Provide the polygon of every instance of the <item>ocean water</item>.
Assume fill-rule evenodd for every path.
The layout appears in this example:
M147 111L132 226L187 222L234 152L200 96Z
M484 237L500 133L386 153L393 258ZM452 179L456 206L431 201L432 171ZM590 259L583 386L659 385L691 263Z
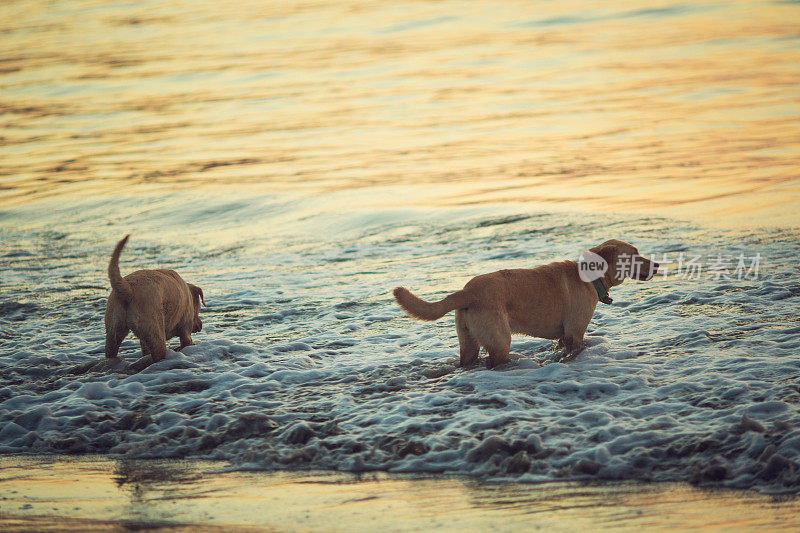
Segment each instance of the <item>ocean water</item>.
M0 166L0 453L104 454L122 458L197 458L226 461L233 469L377 471L466 475L499 481L608 480L690 481L696 484L796 493L800 485L800 295L797 172L798 64L796 2L720 2L653 6L615 3L512 3L507 11L490 2L391 2L243 3L223 10L212 2L7 2L0 6L2 159ZM457 368L458 345L452 315L428 324L406 317L390 296L398 284L429 300L442 298L477 274L568 259L611 237L629 241L665 267L651 282L625 281L595 313L582 353L565 363L551 341L515 336L511 363L497 370ZM120 261L123 274L142 268L173 268L205 290L204 327L191 346L136 374L121 367L86 372L87 365L103 358L107 260L117 239L132 234ZM119 354L131 363L139 357L138 341L129 336Z

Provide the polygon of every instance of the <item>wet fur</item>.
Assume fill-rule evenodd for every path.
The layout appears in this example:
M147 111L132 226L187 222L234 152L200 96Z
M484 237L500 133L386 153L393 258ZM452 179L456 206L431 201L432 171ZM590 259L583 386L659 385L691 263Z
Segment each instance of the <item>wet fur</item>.
M119 270L119 257L128 239L127 234L115 247L107 270L112 289L108 298L105 316L106 341L105 354L108 359L116 358L122 341L131 330L139 340L143 356L150 355L151 363L163 360L166 354L166 340L175 337L180 337L180 349L193 344L191 333L202 330L202 323L199 317L201 303L205 305L202 288L185 282L175 271L167 269L141 270L122 277Z
M582 347L584 335L599 300L594 285L580 280L577 261L561 261L530 269L503 270L475 277L460 290L437 302L425 302L403 287L394 289L394 296L400 306L411 316L421 320L435 320L454 309L456 328L459 340L461 366L469 366L477 362L480 348L484 348L488 354L487 366L491 368L509 361L511 334L516 333L558 341L559 346L564 346L569 354L577 353ZM651 279L659 265L643 257L633 245L617 240L610 240L589 250L605 258L610 267L602 279L607 289L622 283L625 277L630 277L635 273L619 270L618 257L624 253L640 262L641 280Z

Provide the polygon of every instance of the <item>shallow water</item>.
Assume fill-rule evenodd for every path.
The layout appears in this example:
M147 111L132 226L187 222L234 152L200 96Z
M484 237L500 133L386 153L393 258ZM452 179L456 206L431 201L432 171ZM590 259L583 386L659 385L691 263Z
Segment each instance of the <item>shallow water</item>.
M61 213L59 228L32 228L35 212L3 245L3 383L0 394L2 452L104 453L135 457L204 457L228 460L242 468L309 468L454 473L529 481L584 478L716 481L731 487L754 487L772 491L797 490L798 474L789 463L768 464L770 452L792 461L800 459L797 304L800 290L794 259L798 252L797 234L788 230L726 234L660 219L518 213L490 214L491 208L429 211L394 210L298 215L289 204L263 197L199 203L190 197L158 222L177 229L190 209L219 214L219 235L187 234L178 242L143 217L123 255L122 272L150 265L172 266L205 288L204 331L195 335L197 343L136 375L102 372L74 375L76 365L102 357L102 318L107 287L103 269L114 241L103 236L108 201L84 201L80 210ZM476 274L572 257L610 233L634 236L639 248L674 269L663 257L761 254L759 280L691 279L669 274L647 282L628 281L613 291L614 305L598 307L589 330L586 348L574 362L560 363L552 341L519 337L511 347L516 360L501 370L457 369L457 341L451 316L430 324L411 320L391 300L390 289L401 282L428 298L440 298ZM267 235L244 235L225 229L225 219L237 213L248 220L248 227L273 228ZM138 357L138 342L129 337L120 353L130 361ZM116 215L132 219L140 206L119 207ZM143 203L147 209L159 209L157 198Z
M245 3L221 13L213 2L130 4L8 2L0 6L3 113L2 205L0 213L0 453L99 453L128 458L198 457L223 460L240 469L315 469L464 474L486 479L531 482L578 479L684 481L774 492L796 492L800 484L798 267L797 184L798 47L795 3L707 3L638 9L611 4L514 5L507 12L490 3L321 3L276 7ZM612 237L630 241L666 267L652 282L628 282L613 291L614 306L597 308L583 353L564 364L550 341L515 337L513 363L496 371L457 368L457 342L451 316L434 323L415 322L398 309L389 292L400 283L427 299L440 298L480 273L576 258L581 250ZM135 375L114 371L79 373L77 367L102 358L107 261L114 242L127 232L133 235L122 257L122 271L168 266L205 289L204 327L194 345ZM735 272L738 257L760 260L758 275ZM695 280L677 272L696 257L704 269ZM120 354L130 361L138 357L138 342L129 337ZM750 229L754 220L771 229Z

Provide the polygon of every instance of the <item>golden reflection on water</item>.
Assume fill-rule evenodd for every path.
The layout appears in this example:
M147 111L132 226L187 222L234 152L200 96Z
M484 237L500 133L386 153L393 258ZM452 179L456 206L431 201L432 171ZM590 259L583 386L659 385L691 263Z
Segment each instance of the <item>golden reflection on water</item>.
M312 194L345 189L362 190L360 204L369 204L383 186L405 189L401 202L457 204L512 202L713 217L732 215L791 226L799 223L800 5L793 2L593 2L389 1L241 2L183 1L119 4L88 0L51 2L14 0L0 4L0 205L10 206L56 195L126 194L152 188L198 188Z
M15 458L0 460L0 496L4 497L0 528L15 524L36 525L73 525L72 530L108 530L107 524L166 527L200 524L220 526L230 530L250 527L297 531L525 531L537 528L548 531L578 531L612 529L616 531L751 531L755 528L773 531L796 531L799 504L795 497L774 497L739 491L704 490L680 484L625 484L587 485L576 483L519 484L515 483L494 484L456 478L411 478L378 473L360 475L325 472L318 473L208 472L225 466L221 463L159 460L112 460L88 457L69 461L40 457Z

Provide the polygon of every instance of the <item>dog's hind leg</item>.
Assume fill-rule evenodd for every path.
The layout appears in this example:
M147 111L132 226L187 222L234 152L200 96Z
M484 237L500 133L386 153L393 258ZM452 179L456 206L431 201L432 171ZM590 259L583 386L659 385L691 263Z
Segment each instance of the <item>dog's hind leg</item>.
M510 350L510 337L508 342L499 342L495 344L490 344L484 346L488 354L487 364L487 368L492 368L509 362L510 360L509 356Z
M106 316L105 325L106 330L105 349L105 354L106 358L111 359L117 358L120 345L128 334L129 330L125 324L121 321L109 320L108 316Z
M473 313L468 317L469 329L473 334L478 343L484 347L488 354L487 367L492 368L510 361L509 355L511 344L511 331L506 317L496 312L486 312L479 315Z
M156 362L164 360L166 355L166 342L162 335L162 337L150 338L148 339L147 343L150 354L152 357L153 362Z
M468 312L460 309L455 311L455 318L456 328L459 340L460 350L460 367L467 367L477 362L480 348L479 344L475 340L470 333L467 326L465 313Z
M150 320L145 324L140 324L141 330L138 331L141 341L145 346L147 351L150 355L153 363L163 360L166 355L166 341L164 329L164 322L163 317L159 317L155 320Z
M127 371L131 373L138 373L151 365L164 359L166 352L166 345L163 340L159 341L157 334L156 337L143 335L140 341L142 348L142 357L128 366Z

